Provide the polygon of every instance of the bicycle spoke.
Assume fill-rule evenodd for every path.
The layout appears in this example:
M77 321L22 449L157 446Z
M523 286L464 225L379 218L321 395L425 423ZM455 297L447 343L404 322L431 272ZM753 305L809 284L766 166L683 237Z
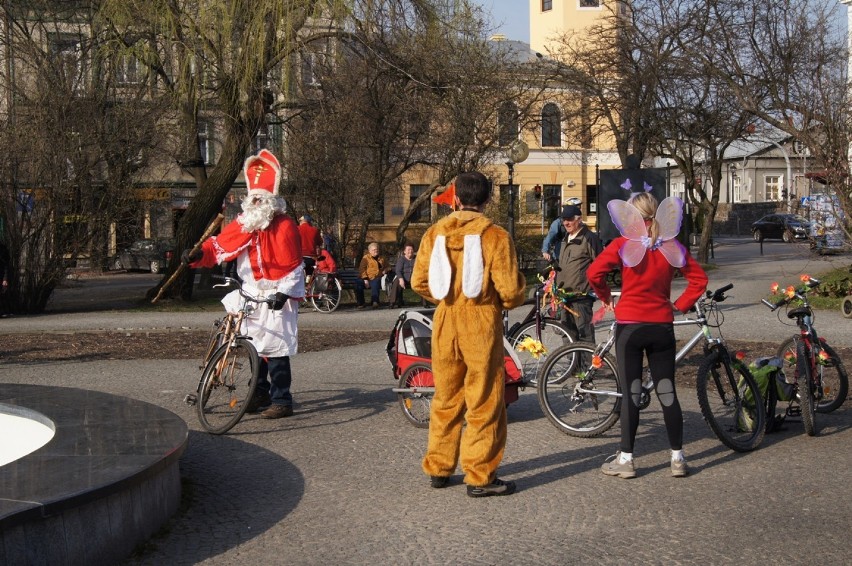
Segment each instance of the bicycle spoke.
M234 345L221 347L214 355L203 374L197 410L200 422L205 429L214 434L222 434L234 426L243 415L256 387L257 367L257 355L252 345L239 339Z
M619 416L620 392L615 366L610 358L597 358L590 347L575 344L558 349L549 356L542 370L542 379L538 386L539 400L546 417L560 430L572 436L591 437L601 435L616 422ZM560 375L561 382L557 383L549 378L552 371ZM573 368L565 372L566 359L571 359ZM593 358L599 361L599 367L593 367L592 362Z

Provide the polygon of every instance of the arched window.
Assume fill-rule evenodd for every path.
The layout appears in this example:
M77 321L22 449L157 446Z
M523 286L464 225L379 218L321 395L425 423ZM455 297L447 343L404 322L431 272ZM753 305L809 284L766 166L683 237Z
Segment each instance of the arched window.
M500 107L498 113L498 137L499 145L505 147L509 146L518 139L519 132L517 108L513 102L504 102Z
M561 147L561 113L557 105L553 103L549 103L544 106L541 116L541 133L542 131L541 144L542 147Z

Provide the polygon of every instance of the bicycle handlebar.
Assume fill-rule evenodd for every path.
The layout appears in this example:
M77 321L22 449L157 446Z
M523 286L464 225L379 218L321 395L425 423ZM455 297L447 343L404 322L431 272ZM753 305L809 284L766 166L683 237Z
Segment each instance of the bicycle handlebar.
M765 299L761 299L761 302L771 309L773 312L779 308L788 304L794 299L798 298L799 299L806 303L806 300L803 293L820 285L820 280L810 277L801 287L794 290L794 294L791 296L783 295L778 301L774 303Z
M727 298L724 293L733 288L734 286L731 282L713 292L707 290L707 297L716 302L723 302Z
M242 282L238 279L222 275L212 275L213 279L223 280L223 283L213 285L214 288L219 287L227 287L233 285L237 287L240 294L243 298L258 304L265 303L271 306L276 300L275 292L264 299L258 299L252 296L243 290Z

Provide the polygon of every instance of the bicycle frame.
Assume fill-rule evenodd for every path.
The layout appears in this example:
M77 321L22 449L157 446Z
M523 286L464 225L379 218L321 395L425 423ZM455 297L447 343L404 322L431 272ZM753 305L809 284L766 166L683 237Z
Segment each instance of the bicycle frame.
M695 305L697 316L693 318L686 317L673 321L673 327L699 325L699 329L675 355L675 365L679 364L694 348L699 342L704 342L706 351L714 346L722 344L724 340L712 336L707 316L710 311L717 308L714 301L708 302L706 298L702 298ZM610 326L608 339L595 347L595 355L601 358L610 351L615 341L615 331L618 321L613 321ZM622 397L622 393L600 389L588 390L578 384L577 392L582 393L613 396L618 398ZM643 389L646 394L653 388L653 383L648 375L643 381ZM724 287L721 292L728 290Z
M211 338L198 370L204 370L213 356L223 345L227 344L229 349L235 344L238 338L252 340L249 336L241 333L243 319L252 312L253 308L249 302L262 302L243 292L239 280L222 275L223 283L214 285L213 287L226 287L237 284L242 300L241 307L237 313L227 313L221 319L217 319L214 323L216 329ZM184 398L185 404L196 405L198 398L198 389L195 393L187 394ZM225 355L220 358L220 363L225 363L229 356ZM220 374L226 368L220 366L215 370ZM203 373L199 381L198 388L202 386Z

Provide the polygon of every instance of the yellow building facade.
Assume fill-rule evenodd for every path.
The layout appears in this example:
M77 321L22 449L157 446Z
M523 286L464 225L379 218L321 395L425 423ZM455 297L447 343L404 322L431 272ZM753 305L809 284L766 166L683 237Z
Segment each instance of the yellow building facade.
M534 126L520 130L519 137L530 149L526 159L512 165L512 184L516 187L515 206L515 237L544 235L554 218L558 216L561 205L572 199L579 199L587 224L596 225L598 170L620 168L622 163L609 139L594 139L585 147L577 147L574 125L564 119L569 110L579 106L578 96L569 87L557 85L543 98ZM525 48L548 58L558 51L556 43L560 35L566 32L583 30L596 22L607 12L604 0L528 0L530 27L530 42ZM421 169L408 174L398 195L387 196L383 223L371 226L369 238L390 243L396 239L396 230L409 204L435 181L433 171ZM495 198L507 216L509 177L508 157L494 162L483 168L483 172L492 179L495 186ZM437 216L437 206L433 204L430 211L421 213L419 218L409 226L405 236L414 243ZM496 35L494 41L513 41Z

